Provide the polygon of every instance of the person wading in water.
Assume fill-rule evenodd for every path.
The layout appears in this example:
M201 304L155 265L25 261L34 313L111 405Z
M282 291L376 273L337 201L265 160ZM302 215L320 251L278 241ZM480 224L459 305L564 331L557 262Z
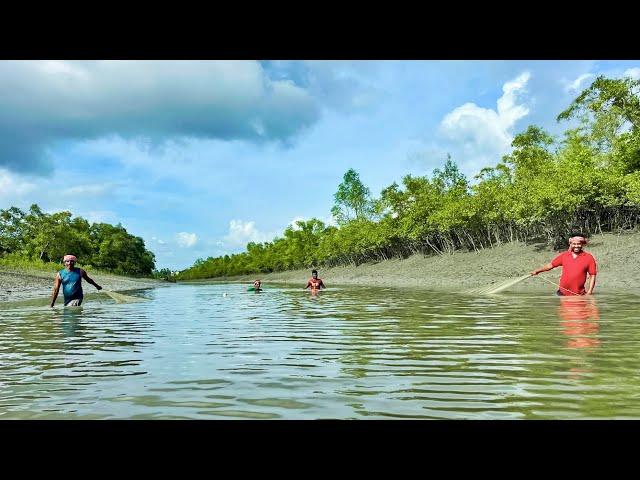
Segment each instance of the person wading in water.
M311 287L312 291L316 290L316 291L326 287L322 279L318 278L318 274L317 270L313 270L312 273L312 278L308 280L307 285L306 283L305 289Z
M596 283L597 267L595 259L591 254L583 250L583 246L587 244L587 239L582 235L574 235L569 240L569 250L558 255L549 263L531 272L531 275L537 275L542 272L550 270L559 266L563 266L559 287L556 293L563 296L574 295L592 295ZM585 290L585 284L588 272L590 279L589 285L587 290Z
M80 306L83 299L82 281L83 277L89 283L99 290L103 289L89 277L84 269L74 267L78 259L73 255L65 255L63 260L65 268L56 273L53 291L51 299L50 307L53 308L55 304L61 284L63 288L64 302L64 306Z

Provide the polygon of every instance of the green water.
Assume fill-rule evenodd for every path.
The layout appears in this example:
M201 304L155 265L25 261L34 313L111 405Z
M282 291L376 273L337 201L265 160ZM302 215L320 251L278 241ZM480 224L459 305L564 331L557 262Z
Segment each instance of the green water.
M131 304L117 304L107 300L89 299L81 309L0 304L0 419L18 418L217 419L242 418L269 419L402 419L517 419L640 418L640 296L603 295L569 301L550 295L503 294L491 297L451 295L414 290L334 288L318 293L269 285L264 293L246 292L246 285L180 284L139 293L150 301Z

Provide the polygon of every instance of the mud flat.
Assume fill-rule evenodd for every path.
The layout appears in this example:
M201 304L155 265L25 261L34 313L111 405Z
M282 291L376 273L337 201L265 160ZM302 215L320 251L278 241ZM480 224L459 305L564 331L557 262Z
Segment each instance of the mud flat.
M542 244L528 244L513 242L477 252L457 252L451 255L435 255L431 256L415 255L405 259L394 259L381 262L330 268L318 268L320 276L329 287L333 285L353 285L407 288L423 288L435 290L460 291L501 283L523 275L550 261L558 252ZM595 256L599 269L595 292L625 292L640 294L640 232L631 233L594 235L585 249ZM264 282L274 282L304 286L311 273L310 269L237 277L233 280L251 281L258 277ZM532 292L554 291L554 286L543 280L532 276L508 290L513 292L523 291ZM540 275L557 283L562 269L558 268Z
M0 267L0 307L3 302L12 302L30 299L49 299L54 285L55 272L45 271L17 271ZM151 279L140 279L128 277L88 272L89 276L106 290L115 291L126 291L167 285L167 283ZM84 281L83 288L85 295L98 292L93 286ZM61 302L61 292L60 292L57 304Z

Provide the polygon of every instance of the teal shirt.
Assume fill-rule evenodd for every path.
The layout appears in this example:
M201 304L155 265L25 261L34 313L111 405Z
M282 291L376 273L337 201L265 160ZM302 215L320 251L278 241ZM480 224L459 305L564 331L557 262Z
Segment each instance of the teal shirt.
M58 272L62 281L63 292L65 304L72 300L83 300L83 292L81 282L82 277L80 268L73 268L70 272L65 268Z

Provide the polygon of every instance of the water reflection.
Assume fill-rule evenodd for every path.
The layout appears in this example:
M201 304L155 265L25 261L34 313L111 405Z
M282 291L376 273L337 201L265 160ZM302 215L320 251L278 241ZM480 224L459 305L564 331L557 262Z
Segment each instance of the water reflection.
M568 338L566 344L567 348L582 348L597 347L601 344L598 336L600 328L599 323L600 317L600 313L594 296L580 296L568 297L559 297L558 314L562 321L563 332Z
M63 335L67 337L72 337L79 336L79 329L82 316L83 306L77 307L62 307L60 312L56 310L54 314L54 321L59 324Z
M640 417L640 374L640 298L629 296L569 297L513 295L474 297L432 292L378 288L332 288L315 295L301 289L271 285L260 295L249 295L245 285L177 285L159 293L149 292L150 302L134 304L87 303L80 309L20 308L0 311L0 418L167 418L539 418Z

